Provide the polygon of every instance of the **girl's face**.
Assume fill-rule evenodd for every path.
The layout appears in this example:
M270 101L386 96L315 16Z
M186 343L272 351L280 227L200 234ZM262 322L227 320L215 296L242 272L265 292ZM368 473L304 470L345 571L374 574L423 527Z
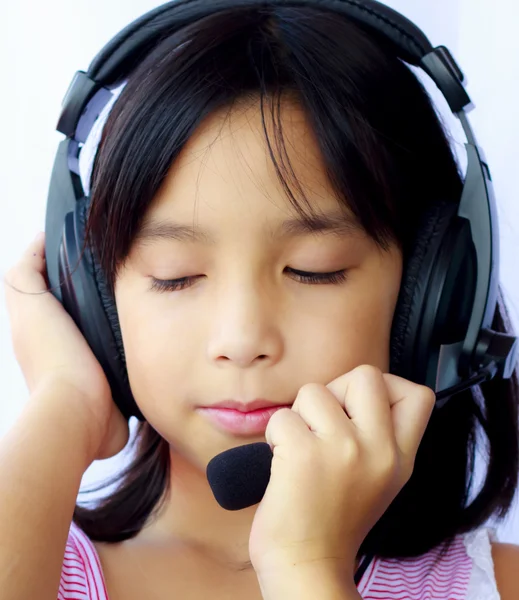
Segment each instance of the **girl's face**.
M116 281L115 292L132 392L146 419L173 447L202 470L213 456L234 446L265 440L263 435L244 438L219 429L194 409L230 399L247 402L261 398L281 404L292 404L301 386L311 381L325 384L361 364L373 364L387 373L391 324L401 282L402 258L397 246L383 252L358 226L352 216L334 229L310 232L297 225L297 216L276 174L262 130L259 102L234 109L227 118L224 112L212 115L194 135L170 171L147 214L141 230ZM287 152L297 178L313 206L322 216L337 216L340 206L326 177L314 137L299 106L285 100L282 115ZM334 280L308 281L297 274L301 271L315 273L340 272ZM184 279L178 289L154 289L154 280Z

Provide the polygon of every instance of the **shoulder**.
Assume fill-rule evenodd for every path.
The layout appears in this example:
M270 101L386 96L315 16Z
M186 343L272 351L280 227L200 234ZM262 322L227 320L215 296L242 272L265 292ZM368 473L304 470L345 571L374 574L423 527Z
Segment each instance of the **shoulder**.
M72 523L68 535L62 567L58 596L58 600L106 600L106 588L97 553L94 546L87 536L76 524Z
M451 544L441 544L420 555L403 558L380 558L376 560L372 569L368 571L365 578L358 590L361 597L370 600L377 598L391 599L404 598L408 600L420 600L424 598L449 598L449 600L470 600L473 596L469 588L473 567L473 562L466 549L464 537L460 535L451 540ZM488 600L498 600L490 596L479 596Z
M493 542L491 546L496 580L497 586L502 600L511 600L519 597L519 546L513 544Z
M372 569L368 571L359 589L360 596L369 600L373 598L403 598L417 600L427 597L440 597L452 600L508 600L519 598L519 547L508 544L497 543L497 531L491 527L482 527L455 536L447 543L443 543L421 555L404 559L386 558L377 559Z

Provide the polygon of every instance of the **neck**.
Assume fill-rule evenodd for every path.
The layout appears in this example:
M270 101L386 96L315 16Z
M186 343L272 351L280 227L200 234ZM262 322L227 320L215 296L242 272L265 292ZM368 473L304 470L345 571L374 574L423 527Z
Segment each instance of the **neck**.
M206 478L205 470L187 460L185 456L171 449L170 454L171 463L169 488L159 512L154 515L134 540L146 545L177 548L181 545L189 551L232 571L242 571L253 570L248 549L250 533L257 505L238 511L229 511L221 507L216 501ZM358 567L359 560L355 561L355 571Z
M248 550L249 536L257 506L253 506L239 511L226 511L216 501L207 480L204 468L194 464L171 448L170 453L171 462L169 488L159 512L150 519L138 536L140 542L152 544L157 543L178 546L179 543L207 558L213 557L216 561L223 562L231 568L238 570L252 569Z

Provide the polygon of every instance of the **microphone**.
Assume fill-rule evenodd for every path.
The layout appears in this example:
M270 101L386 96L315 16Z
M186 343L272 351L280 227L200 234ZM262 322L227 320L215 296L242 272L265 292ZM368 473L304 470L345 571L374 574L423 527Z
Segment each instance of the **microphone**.
M263 497L269 482L273 453L268 443L258 442L237 447L218 454L210 461L207 467L207 478L217 502L224 508L231 511L240 510L260 502Z

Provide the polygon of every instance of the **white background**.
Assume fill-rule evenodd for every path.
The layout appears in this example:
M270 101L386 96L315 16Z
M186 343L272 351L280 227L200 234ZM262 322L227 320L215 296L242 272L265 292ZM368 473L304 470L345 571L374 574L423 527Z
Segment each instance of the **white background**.
M55 129L63 96L75 71L86 70L92 58L110 38L131 21L162 3L151 0L58 0L4 0L0 5L0 21L3 25L0 40L0 105L2 121L2 143L0 147L0 277L13 264L36 233L44 228L46 195L56 148L62 137ZM515 323L519 322L519 284L516 277L517 235L519 231L519 207L516 202L519 125L516 109L519 90L519 37L515 28L519 18L519 4L504 0L392 0L385 3L402 12L421 27L434 45L446 45L458 61L468 80L467 90L477 108L469 116L480 144L485 150L492 174L499 207L501 231L501 276ZM27 398L25 383L11 347L9 324L2 294L0 301L0 377L3 383L0 398L0 437L12 426ZM427 79L426 84L451 129L462 164L464 139L458 122L449 112L442 97ZM92 483L119 468L125 458L123 454L115 458L94 463L85 474L83 483ZM498 527L499 540L519 543L519 510L515 509L510 518Z

